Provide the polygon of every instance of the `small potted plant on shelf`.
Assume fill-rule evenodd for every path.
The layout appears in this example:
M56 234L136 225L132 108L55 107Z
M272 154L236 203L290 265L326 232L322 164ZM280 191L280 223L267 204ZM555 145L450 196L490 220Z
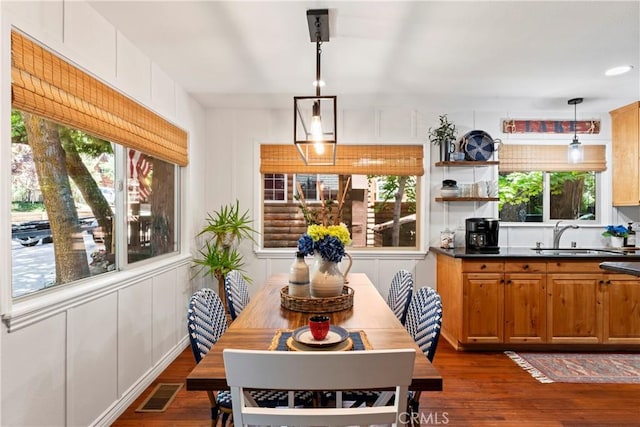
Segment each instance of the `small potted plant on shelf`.
M453 144L457 135L456 125L449 121L446 114L444 114L439 116L439 126L435 128L429 128L428 137L430 142L435 145L439 145L440 149L440 161L450 161L450 153L454 151L455 147Z
M624 240L628 235L628 230L625 226L621 225L614 226L612 225L607 225L606 230L602 234L602 236L611 238L611 247L624 247Z

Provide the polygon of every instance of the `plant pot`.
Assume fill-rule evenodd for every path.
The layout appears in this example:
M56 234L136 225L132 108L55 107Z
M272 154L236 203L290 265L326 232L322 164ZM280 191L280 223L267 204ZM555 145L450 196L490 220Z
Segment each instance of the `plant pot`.
M620 248L624 246L624 239L623 237L611 236L611 247L618 248Z

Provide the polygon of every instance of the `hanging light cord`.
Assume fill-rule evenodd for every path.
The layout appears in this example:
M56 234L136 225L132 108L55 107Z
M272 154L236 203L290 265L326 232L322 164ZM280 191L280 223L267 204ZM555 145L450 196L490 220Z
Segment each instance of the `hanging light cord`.
M316 24L315 22L316 28L316 96L321 96L321 54L322 50L321 49L321 29L320 18L316 18Z

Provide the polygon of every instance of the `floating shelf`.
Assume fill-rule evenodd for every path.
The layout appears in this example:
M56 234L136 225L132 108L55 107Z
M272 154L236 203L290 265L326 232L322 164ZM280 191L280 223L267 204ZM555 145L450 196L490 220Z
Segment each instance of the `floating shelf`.
M497 201L501 200L497 197L436 197L434 201L441 202L465 202L476 201L483 202Z
M454 167L463 167L486 166L492 166L499 165L499 161L442 161L434 163L436 167L443 167L447 166Z

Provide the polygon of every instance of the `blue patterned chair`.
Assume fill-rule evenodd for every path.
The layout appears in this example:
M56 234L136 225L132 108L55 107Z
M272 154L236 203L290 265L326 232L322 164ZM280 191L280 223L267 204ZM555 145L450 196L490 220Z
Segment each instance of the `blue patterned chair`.
M227 323L223 303L213 290L205 288L194 293L190 299L187 318L187 324L190 342L196 363L198 364L227 329ZM216 392L207 392L211 403L211 409L212 425L216 425L219 413L222 413L222 426L226 423L232 413L232 403L231 394L227 389ZM264 390L252 392L253 399L259 406L272 407L288 405L288 392ZM295 397L295 404L302 406L311 406L313 402L313 392L296 392Z
M226 330L227 324L223 303L213 290L205 288L196 292L191 296L187 316L187 325L191 346L196 363L199 363ZM207 392L211 405L212 426L216 424L220 411L222 414L222 426L232 413L232 401L230 392L225 390L216 392L211 391Z
M422 287L417 290L413 297L408 309L405 327L416 343L431 363L434 359L440 334L442 321L442 305L440 296L433 288L427 287ZM409 409L415 413L418 413L419 407L420 392L409 392Z
M404 269L400 269L393 277L387 298L387 303L396 316L404 326L408 307L412 297L414 282L412 274L408 271Z
M225 280L225 292L230 316L232 321L236 319L237 317L248 303L250 299L249 296L247 283L240 272L236 270L233 270L226 275Z

